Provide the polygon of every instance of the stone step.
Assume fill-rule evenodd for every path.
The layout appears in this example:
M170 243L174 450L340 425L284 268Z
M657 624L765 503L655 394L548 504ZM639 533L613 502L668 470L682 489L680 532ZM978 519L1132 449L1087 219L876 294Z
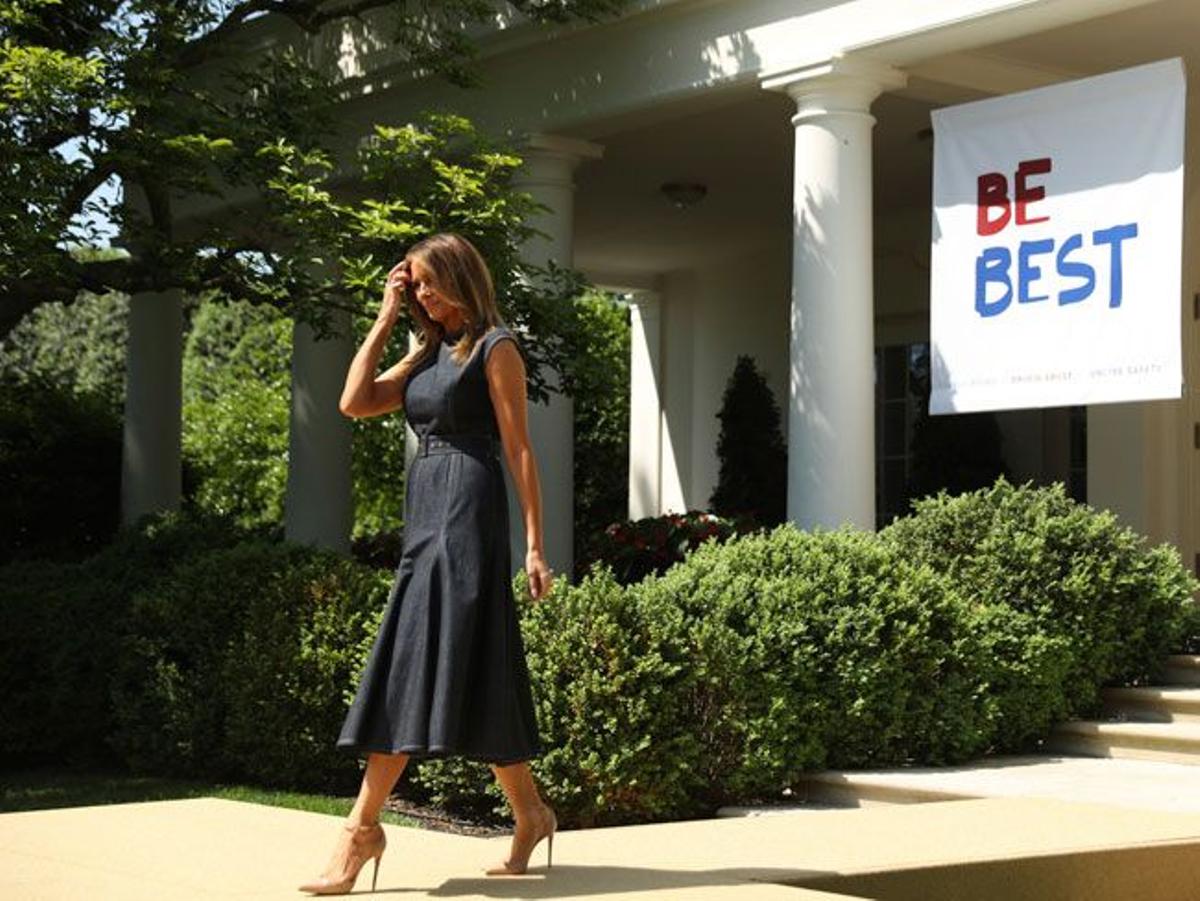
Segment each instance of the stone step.
M1200 687L1148 686L1144 687L1116 687L1103 689L1101 693L1107 714L1125 719L1149 722L1200 722Z
M1073 721L1057 725L1046 742L1046 749L1053 752L1098 757L1108 757L1162 761L1200 766L1200 723L1174 722L1170 723Z
M1200 685L1200 655L1172 655L1168 658L1162 681L1168 684L1179 685Z
M795 788L792 798L810 811L821 806L864 807L991 797L1033 797L1151 809L1200 813L1200 766L1147 760L1039 755L993 757L955 766L933 767L904 767L888 770L832 771L811 773ZM782 804L756 808L723 808L718 815L725 816L783 812Z
M895 772L823 771L808 775L799 787L798 794L806 805L824 805L836 807L868 807L971 799L982 796L969 790L960 790L936 784L924 784L910 779L896 778Z

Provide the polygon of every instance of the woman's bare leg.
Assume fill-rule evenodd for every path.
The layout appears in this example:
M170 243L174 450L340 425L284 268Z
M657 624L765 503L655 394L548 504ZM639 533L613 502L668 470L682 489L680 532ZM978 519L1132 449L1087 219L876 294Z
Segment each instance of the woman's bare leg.
M515 869L520 872L524 869L534 845L549 831L552 814L551 810L542 800L533 781L531 770L527 761L504 766L492 765L492 769L505 794L514 813L515 826L510 854L507 863L512 866L499 865L488 870L492 873Z
M380 811L406 766L409 756L403 753L395 754L370 753L358 796L346 822L354 825L377 822Z
M352 809L345 823L354 826L377 822L380 811L404 769L409 758L406 754L369 753L359 793ZM342 828L330 859L322 875L334 879L346 872L353 845L352 833Z

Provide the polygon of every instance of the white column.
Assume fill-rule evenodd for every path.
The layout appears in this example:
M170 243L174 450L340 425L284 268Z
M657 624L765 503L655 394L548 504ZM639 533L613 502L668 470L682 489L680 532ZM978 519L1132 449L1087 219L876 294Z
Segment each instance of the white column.
M1186 429L1187 405L1185 400L1163 400L1149 402L1090 405L1087 409L1087 503L1095 508L1108 510L1116 514L1122 523L1148 538L1152 544L1175 543L1186 566L1192 567L1195 559L1189 557L1188 526L1182 519L1194 515L1181 504L1188 487L1186 455L1195 451L1191 446L1191 436Z
M337 409L354 349L349 314L337 310L330 319L338 334L318 341L311 326L297 321L293 329L292 404L290 422L288 479L285 506L285 535L288 540L348 553L353 522L353 506L351 472L351 447L352 423Z
M875 527L874 342L872 218L872 102L882 91L903 86L904 73L873 61L839 57L824 64L764 76L763 87L786 91L796 101L793 224L793 256L790 340L787 515L799 528L834 527L847 523L872 531Z
M181 290L133 294L130 300L123 435L121 486L121 518L123 523L132 524L145 513L179 509L181 497L181 448L183 319Z
M639 291L634 294L631 306L630 413L628 515L631 520L662 514L662 439L664 412L662 398L660 297L654 292Z
M526 137L522 151L525 163L514 184L550 210L533 218L530 224L546 236L534 236L522 250L524 260L542 267L551 260L564 267L573 266L574 170L582 160L599 158L603 149L588 142L551 135L533 134ZM549 404L529 404L528 413L529 431L539 469L545 558L549 566L559 575L569 576L573 568L574 510L573 446L574 442L573 403L569 397L553 391ZM510 477L506 480L509 494L510 536L514 571L524 567L527 545L521 504ZM547 370L548 384L554 389L559 381Z

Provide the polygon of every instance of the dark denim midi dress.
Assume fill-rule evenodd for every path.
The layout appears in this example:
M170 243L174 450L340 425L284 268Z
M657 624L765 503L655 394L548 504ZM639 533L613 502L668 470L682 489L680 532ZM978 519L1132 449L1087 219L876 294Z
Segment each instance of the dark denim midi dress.
M460 366L451 359L451 346L445 342L410 375L404 391L407 420L420 437L420 448L407 473L403 550L377 635L336 745L359 754L404 752L415 757L459 756L487 763L504 764L527 760L541 753L524 647L512 593L508 511L499 432L484 370L487 354L501 339L518 340L507 327L494 327L477 342L470 360Z

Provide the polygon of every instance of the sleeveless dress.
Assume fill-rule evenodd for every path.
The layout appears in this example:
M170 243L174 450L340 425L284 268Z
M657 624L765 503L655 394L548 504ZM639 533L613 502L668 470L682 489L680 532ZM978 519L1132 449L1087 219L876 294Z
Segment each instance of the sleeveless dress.
M407 475L402 553L376 638L335 746L361 754L403 752L417 758L455 756L500 765L525 761L542 753L522 638L513 596L507 500L497 424L484 369L487 355L500 340L509 339L524 353L510 329L494 327L477 342L470 359L459 367L445 342L410 374L404 390L406 417L421 441Z

